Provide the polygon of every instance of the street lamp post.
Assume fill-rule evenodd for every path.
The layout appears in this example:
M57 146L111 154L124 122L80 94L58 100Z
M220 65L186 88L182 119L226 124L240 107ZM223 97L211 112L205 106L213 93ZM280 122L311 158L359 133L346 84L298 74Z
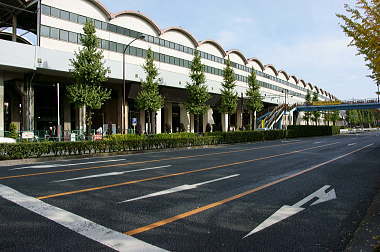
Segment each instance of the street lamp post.
M285 131L287 128L287 95L288 91L289 90L285 89L282 91L285 95Z
M378 99L378 103L380 103L380 83L377 83L378 90L377 93Z
M145 37L144 35L140 35L140 36L134 39L124 48L123 53L123 92L122 117L122 131L124 135L126 131L125 126L126 128L125 120L125 116L126 110L125 112L126 96L126 88L125 71L125 56L127 48L135 41L139 39L143 40Z

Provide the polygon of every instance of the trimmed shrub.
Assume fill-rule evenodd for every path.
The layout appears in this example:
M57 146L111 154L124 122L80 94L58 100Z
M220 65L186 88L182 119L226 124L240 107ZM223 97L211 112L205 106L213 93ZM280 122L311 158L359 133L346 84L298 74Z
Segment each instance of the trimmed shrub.
M288 130L287 137L291 138L300 137L325 136L334 135L339 134L340 130L340 127L336 126L317 126L297 125L290 125L289 127L288 125Z

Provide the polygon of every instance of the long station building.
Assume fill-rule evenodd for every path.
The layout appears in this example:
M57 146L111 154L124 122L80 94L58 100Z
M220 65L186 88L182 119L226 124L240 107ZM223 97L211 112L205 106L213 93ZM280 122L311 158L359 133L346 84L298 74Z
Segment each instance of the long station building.
M135 117L140 125L145 128L145 112L137 110L135 101L139 88L139 82L146 76L142 68L147 49L151 48L154 53L155 64L159 70L160 92L165 98L165 106L156 113L155 131L158 133L169 130L175 132L179 130L181 124L189 131L193 131L194 119L185 110L184 103L186 96L185 87L189 79L189 69L195 49L199 51L204 65L208 90L213 95L209 102L210 109L201 119L201 126L204 131L207 123L212 123L214 130L226 130L226 116L218 112L218 103L226 58L231 60L236 77L236 91L239 97L239 106L236 114L232 116L231 123L237 129L249 123L249 115L244 106L244 100L248 77L252 68L256 71L265 105L262 114L281 104L304 103L308 91L317 93L320 100L332 100L337 99L332 94L302 79L272 65L262 63L259 59L246 56L237 49L225 50L216 40L198 40L188 31L180 27L161 28L152 20L140 12L132 11L122 11L118 13L111 13L101 2L94 0L0 0L0 102L5 105L0 107L0 132L8 131L11 123L16 124L19 130L45 130L58 124L58 117L65 132L83 129L83 112L70 103L65 94L65 86L72 83L70 59L74 58L74 53L80 49L80 39L85 22L90 21L94 23L100 43L99 48L103 51L105 64L110 68L109 79L105 85L112 90L112 97L99 111L95 111L93 122L94 128L110 124L117 133L124 127L130 129ZM126 45L142 35L145 37L133 42L126 51L125 62L126 89L125 121L123 125L123 51ZM57 94L57 87L59 87L59 100Z

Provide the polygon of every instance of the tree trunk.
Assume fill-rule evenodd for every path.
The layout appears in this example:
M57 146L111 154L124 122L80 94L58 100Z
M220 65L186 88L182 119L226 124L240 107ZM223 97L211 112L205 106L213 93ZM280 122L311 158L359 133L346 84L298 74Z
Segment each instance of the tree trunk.
M227 114L227 130L229 133L230 129L230 114Z
M257 121L257 113L258 112L254 111L253 116L253 123L252 121L253 125L253 130L256 130L257 126L256 119Z
M151 134L151 112L152 111L148 110L148 129L147 130L148 134Z
M198 114L197 117L198 117L197 120L197 133L200 133L200 114Z
M87 131L86 129L87 133L85 133L89 136L90 136L92 127L92 115L93 115L92 111L88 106L86 109L86 117L85 121L86 119Z

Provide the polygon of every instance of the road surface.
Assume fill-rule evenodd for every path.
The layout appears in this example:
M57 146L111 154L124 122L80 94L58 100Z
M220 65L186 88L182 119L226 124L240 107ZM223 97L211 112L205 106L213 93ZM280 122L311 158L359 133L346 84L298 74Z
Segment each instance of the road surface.
M281 140L247 144L228 145L212 148L185 150L48 162L0 167L0 251L6 251L185 251L342 251L365 214L370 202L379 189L380 173L380 133L355 135Z

